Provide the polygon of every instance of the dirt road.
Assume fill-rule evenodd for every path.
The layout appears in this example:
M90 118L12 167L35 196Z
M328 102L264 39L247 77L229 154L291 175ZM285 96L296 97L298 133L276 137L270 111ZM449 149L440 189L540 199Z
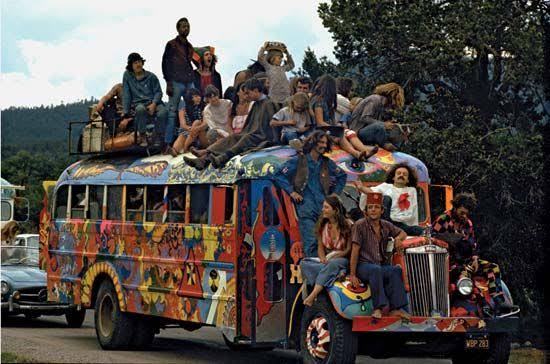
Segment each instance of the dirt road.
M255 351L251 352L241 351L232 351L225 346L221 335L215 328L203 328L193 332L188 332L182 329L173 329L163 330L157 335L151 348L146 351L103 351L96 340L93 318L93 311L89 310L83 327L78 329L67 328L64 317L43 317L33 320L28 320L21 316L2 319L1 337L2 352L11 352L40 362L61 363L188 363L251 363L274 364L297 363L299 358L295 350ZM357 357L357 363L391 364L400 363L418 363L437 364L450 363L450 360L444 360L421 358L398 358L382 360L374 360L365 356Z

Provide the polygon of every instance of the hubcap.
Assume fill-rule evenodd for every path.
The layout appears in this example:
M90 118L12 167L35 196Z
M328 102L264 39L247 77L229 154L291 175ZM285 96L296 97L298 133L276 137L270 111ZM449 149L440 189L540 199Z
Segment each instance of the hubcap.
M329 352L330 340L330 333L328 327L328 323L324 317L317 317L311 321L307 329L307 334L306 338L307 346L309 353L314 357L322 360L326 358Z
M113 330L114 312L114 303L110 295L105 295L102 299L100 304L99 311L99 330L102 336L106 337L110 336Z

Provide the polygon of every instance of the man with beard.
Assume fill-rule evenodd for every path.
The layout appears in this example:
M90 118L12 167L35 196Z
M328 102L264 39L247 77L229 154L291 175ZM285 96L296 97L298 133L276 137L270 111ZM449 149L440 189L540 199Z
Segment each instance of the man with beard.
M386 255L389 241L391 238L395 238L394 247L400 249L403 241L406 237L406 233L388 221L381 219L383 210L381 193L369 192L367 196L366 207L366 217L356 222L352 230L352 250L350 260L350 282L355 288L360 284L359 279L369 283L373 296L373 317L378 319L382 317L382 311L384 307L389 305L390 311L389 315L409 319L410 315L407 311L408 301L402 277L402 271L400 267L391 265Z
M364 210L366 203L366 192L378 192L384 194L384 218L403 230L410 236L417 236L422 235L424 230L418 225L418 206L416 186L417 184L417 178L415 170L405 163L400 163L393 166L387 173L386 182L370 188L358 184L357 187L362 193L360 201L360 209Z
M481 276L487 280L489 293L492 298L494 305L492 308L484 307L484 313L497 315L515 308L506 302L505 302L503 293L499 266L495 263L479 259L477 245L474 234L473 224L469 217L472 210L476 207L477 201L474 195L470 193L460 193L455 196L452 202L452 209L444 212L433 222L432 227L435 238L436 237L449 242L451 250L451 274L456 273L460 274L458 278L465 277Z
M306 257L317 257L317 238L315 234L315 227L321 212L323 202L327 196L333 193L338 194L343 190L347 177L346 173L324 154L331 150L331 140L324 131L317 130L304 140L303 153L285 162L273 175L276 184L287 192L296 203L296 211L298 216L300 233L303 243L303 247Z
M194 49L187 39L190 31L190 25L187 18L180 18L176 25L178 36L167 42L162 59L162 72L167 85L166 92L169 97L169 107L167 127L165 135L165 142L168 146L172 145L174 138L176 114L181 101L185 109L185 95L187 90L195 87L194 82L195 78L191 63L194 62L198 68L198 62L193 59L194 53Z
M280 134L276 128L271 128L270 123L273 116L278 110L278 106L265 95L263 85L258 79L252 78L245 82L244 89L248 99L255 102L247 117L244 126L240 133L230 135L227 137L219 140L206 149L200 150L191 150L194 155L199 158L192 158L184 157L185 162L197 169L201 170L205 168L210 164L216 168L222 168L233 157L242 153L278 144L280 139Z

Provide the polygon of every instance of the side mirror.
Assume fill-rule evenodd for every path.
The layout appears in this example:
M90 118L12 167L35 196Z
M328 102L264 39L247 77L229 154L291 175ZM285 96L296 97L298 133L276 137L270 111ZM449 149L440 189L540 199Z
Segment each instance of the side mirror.
M20 197L16 197L14 200L14 220L18 222L25 222L29 220L29 202L26 198Z

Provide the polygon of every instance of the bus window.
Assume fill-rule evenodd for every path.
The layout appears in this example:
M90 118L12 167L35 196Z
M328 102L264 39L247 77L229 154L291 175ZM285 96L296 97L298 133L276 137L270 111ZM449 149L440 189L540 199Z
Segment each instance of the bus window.
M270 187L264 187L262 192L263 200L263 222L265 226L277 226L280 224L278 215L274 205L272 193Z
M168 199L169 203L168 218L167 222L181 223L185 223L185 214L186 192L186 186L168 186Z
M266 301L275 302L281 301L283 297L283 267L281 263L277 262L267 262L265 266L265 272L264 291L266 294Z
M10 203L7 201L1 201L1 220L2 222L11 220L12 211Z
M190 223L208 224L209 197L210 191L209 185L191 185L190 188L190 201L191 205L190 212Z
M146 206L147 212L146 217L146 221L159 223L163 223L164 205L164 197L165 187L163 186L152 185L147 187L147 199Z
M145 190L143 186L128 185L126 188L126 221L143 221L144 203L144 192Z
M82 185L73 185L71 188L71 219L82 219L86 218L85 213L87 209L86 186Z
M224 223L227 224L234 224L234 189L230 187L226 188L225 202L225 219Z
M122 220L122 198L123 186L107 186L107 220Z
M99 220L103 218L102 213L103 204L104 186L94 185L89 186L89 198L88 196L89 204L89 218L95 220Z
M68 190L69 185L65 185L58 188L55 199L55 203L54 218L61 219L67 219L67 212Z

